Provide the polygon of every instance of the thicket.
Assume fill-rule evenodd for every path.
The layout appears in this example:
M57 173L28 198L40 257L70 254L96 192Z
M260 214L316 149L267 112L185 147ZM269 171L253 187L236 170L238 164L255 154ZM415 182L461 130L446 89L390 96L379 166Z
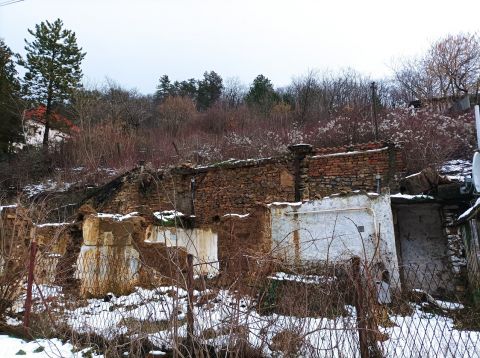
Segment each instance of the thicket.
M213 71L205 72L202 79L190 79L172 82L166 74L160 77L157 90L152 96L123 88L111 80L102 87L76 89L66 101L56 104L53 112L73 121L80 129L71 135L71 139L47 151L29 147L0 163L3 187L21 187L20 183L55 172L66 179L79 173L73 169L82 167L86 173L98 172L99 168L111 168L121 171L136 165L141 161L150 162L155 167L183 164L204 164L232 158L240 159L272 156L286 151L289 144L306 142L318 147L346 145L376 140L396 142L402 149L410 172L439 164L448 159L470 157L475 144L473 113L468 109L461 111L440 110L427 104L437 95L452 103L460 96L468 96L472 105L478 102L478 86L480 74L478 37L471 35L448 36L436 42L421 60L404 61L394 70L395 78L375 81L350 69L334 74L311 71L292 80L291 84L277 89L267 77L259 74L247 88L237 79L224 79ZM448 62L449 54L464 54L457 59L468 63L463 67L454 66L455 61ZM440 89L437 91L419 91L422 85ZM422 101L422 107L413 109L411 100ZM469 77L468 81L460 81L454 76ZM28 106L36 106L34 102L23 102ZM451 83L440 88L438 84Z

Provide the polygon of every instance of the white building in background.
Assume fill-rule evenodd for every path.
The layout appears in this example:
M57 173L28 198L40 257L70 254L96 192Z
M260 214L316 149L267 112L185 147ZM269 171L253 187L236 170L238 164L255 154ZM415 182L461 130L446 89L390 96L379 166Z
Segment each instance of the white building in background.
M45 106L42 105L36 108L25 111L23 119L23 130L25 143L17 143L13 146L19 150L29 146L38 147L42 145L45 131L45 123L44 119L45 113ZM63 116L57 113L52 113L49 134L49 144L54 147L58 144L63 142L74 134L79 132L81 130L69 120Z

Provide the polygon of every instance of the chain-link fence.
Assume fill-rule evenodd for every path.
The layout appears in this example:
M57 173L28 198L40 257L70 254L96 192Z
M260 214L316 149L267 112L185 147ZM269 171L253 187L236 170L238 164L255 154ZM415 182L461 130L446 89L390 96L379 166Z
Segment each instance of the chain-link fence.
M2 329L25 333L33 337L58 338L68 340L85 355L85 347L93 354L102 354L107 357L143 357L159 355L178 357L391 357L480 357L480 309L468 286L457 287L458 275L446 267L425 265L400 267L394 276L380 262L368 262L357 257L336 263L295 263L291 265L275 258L275 250L265 253L239 249L220 260L202 262L199 255L179 246L122 239L123 231L118 231L117 242L105 234L102 242L87 245L77 224L53 226L51 231L28 234L31 223L17 211L12 225L0 227L2 237L0 287Z
M453 277L448 277L443 268L428 266L400 267L402 280L394 282L387 271L356 258L342 263L285 266L267 255L237 255L248 262L231 261L220 265L229 268L212 277L195 275L193 257L180 249L151 249L158 262L130 256L123 251L94 251L93 258L80 253L69 268L59 258L40 247L36 254L32 280L32 304L29 316L29 333L35 336L59 337L71 340L78 346L89 347L108 356L153 356L160 353L178 357L197 356L290 357L480 357L480 310L470 303L468 292L450 290ZM26 292L10 315L20 321L24 320ZM429 287L435 287L435 295L430 292Z

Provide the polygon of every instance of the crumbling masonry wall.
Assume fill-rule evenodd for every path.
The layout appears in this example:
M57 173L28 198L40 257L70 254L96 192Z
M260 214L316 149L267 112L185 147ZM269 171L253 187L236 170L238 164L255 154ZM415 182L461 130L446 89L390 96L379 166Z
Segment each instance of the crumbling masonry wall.
M301 156L292 148L292 152L279 157L254 160L228 161L204 167L179 167L161 171L145 170L138 168L117 179L105 187L88 202L99 211L125 214L134 211L147 217L156 211L177 209L187 215L195 215L195 226L210 225L219 221L222 216L230 213L245 214L252 212L258 205L278 201L296 201L318 198L342 191L359 190L376 191L375 175L380 174L382 187L397 188L397 180L403 171L403 164L394 145L382 143L370 143L353 146L304 151Z
M231 160L207 166L195 167L188 165L157 171L143 167L137 168L116 179L99 190L88 203L99 212L126 214L136 212L145 219L147 225L156 225L154 213L173 209L182 212L189 220L190 227L212 229L218 235L217 254L220 270L248 271L251 265L271 249L270 224L264 205L273 202L291 202L313 199L346 190L364 190L368 192L376 190L375 174L381 174L382 186L395 187L397 175L402 166L394 146L383 143L369 143L360 145L316 150L306 144L291 146L290 152L278 157L246 160ZM147 249L139 251L141 257L145 257ZM153 244L141 243L146 248Z
M376 176L380 175L381 186L387 186L394 190L398 188L398 181L403 173L404 163L400 155L392 145L380 145L377 143L370 143L362 146L333 148L317 150L315 154L307 158L307 172L308 192L310 198L319 198L338 192L354 190L363 190L369 192L376 191Z

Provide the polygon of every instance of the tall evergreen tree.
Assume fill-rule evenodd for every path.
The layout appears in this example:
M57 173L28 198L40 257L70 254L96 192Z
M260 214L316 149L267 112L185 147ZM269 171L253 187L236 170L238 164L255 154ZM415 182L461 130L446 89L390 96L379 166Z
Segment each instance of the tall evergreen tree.
M17 73L14 60L15 56L1 38L0 40L0 155L10 153L12 149L12 143L19 142L23 140L21 121L21 109L19 97L20 84L17 78Z
M182 97L188 97L194 100L197 96L197 81L193 78L179 82L176 81L174 85L175 89L175 94Z
M250 106L255 108L264 114L268 114L275 103L277 103L280 99L279 95L275 91L271 82L268 78L261 74L254 79L254 80L245 98L247 104Z
M220 97L222 93L223 88L223 81L220 75L213 71L209 72L204 72L204 79L198 82L197 105L198 109L204 110L212 106Z
M63 103L71 98L73 91L81 86L80 82L82 77L81 63L86 54L77 44L75 32L63 28L63 22L58 19L53 22L46 21L36 25L34 31L29 29L28 32L35 38L31 43L25 39L26 44L25 49L27 53L26 61L19 61L27 70L23 82L28 98L37 103L46 105L45 122L45 128L43 142L44 147L48 147L49 130L52 111L55 105Z
M169 75L164 75L160 77L159 82L156 89L155 96L154 94L155 101L161 102L169 96L174 95L175 89L168 76Z

